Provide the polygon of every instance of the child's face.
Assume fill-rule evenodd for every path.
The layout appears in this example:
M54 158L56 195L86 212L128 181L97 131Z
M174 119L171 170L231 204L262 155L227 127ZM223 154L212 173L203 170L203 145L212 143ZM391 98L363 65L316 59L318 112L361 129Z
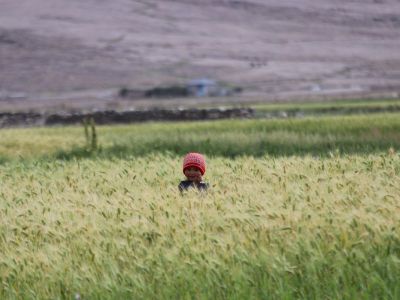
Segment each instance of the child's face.
M201 172L198 168L194 167L189 167L185 169L184 173L188 180L191 181L199 182L202 180L202 176Z

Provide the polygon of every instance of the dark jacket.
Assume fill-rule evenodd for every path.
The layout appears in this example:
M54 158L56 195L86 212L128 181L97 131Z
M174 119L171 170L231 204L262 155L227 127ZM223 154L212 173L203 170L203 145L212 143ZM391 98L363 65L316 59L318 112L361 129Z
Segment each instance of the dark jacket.
M187 190L190 188L196 188L200 191L205 191L208 189L209 185L208 183L201 181L203 182L198 183L192 182L194 181L184 180L186 181L181 181L178 187L181 193L182 192Z

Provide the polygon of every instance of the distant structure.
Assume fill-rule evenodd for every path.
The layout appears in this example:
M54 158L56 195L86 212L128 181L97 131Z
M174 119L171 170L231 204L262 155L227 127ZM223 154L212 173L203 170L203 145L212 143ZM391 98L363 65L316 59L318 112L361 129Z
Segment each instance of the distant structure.
M219 91L218 85L217 85L216 81L210 79L204 78L200 79L194 79L188 82L186 87L189 93L190 94L194 96L200 97L215 96Z
M242 88L237 86L230 86L222 83L218 83L214 80L205 78L200 79L195 79L191 80L185 85L159 86L145 90L133 89L124 87L120 89L118 95L122 98L138 99L143 97L144 98L173 98L198 97L209 97L230 96L237 94L242 93Z

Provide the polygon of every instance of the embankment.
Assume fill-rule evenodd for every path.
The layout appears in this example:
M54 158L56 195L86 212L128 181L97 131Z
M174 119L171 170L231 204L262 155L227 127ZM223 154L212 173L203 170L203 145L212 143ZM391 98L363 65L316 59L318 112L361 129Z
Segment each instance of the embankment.
M254 111L250 108L231 108L229 109L217 108L211 109L164 109L142 110L116 111L99 111L87 113L64 113L48 114L44 113L22 112L12 113L8 112L0 113L0 128L15 127L43 126L64 125L71 125L80 124L86 118L92 118L98 124L121 124L150 121L178 121L201 120L212 120L234 118L250 118L254 116Z

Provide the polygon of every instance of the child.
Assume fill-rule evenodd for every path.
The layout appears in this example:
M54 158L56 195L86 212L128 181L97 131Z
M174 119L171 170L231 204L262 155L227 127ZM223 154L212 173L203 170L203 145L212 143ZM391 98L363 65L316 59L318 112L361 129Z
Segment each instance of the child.
M188 153L185 157L183 163L183 172L187 179L188 180L181 181L178 187L181 192L182 192L191 188L196 188L200 191L204 191L208 189L209 184L202 181L202 177L206 170L206 164L203 155L196 153Z

